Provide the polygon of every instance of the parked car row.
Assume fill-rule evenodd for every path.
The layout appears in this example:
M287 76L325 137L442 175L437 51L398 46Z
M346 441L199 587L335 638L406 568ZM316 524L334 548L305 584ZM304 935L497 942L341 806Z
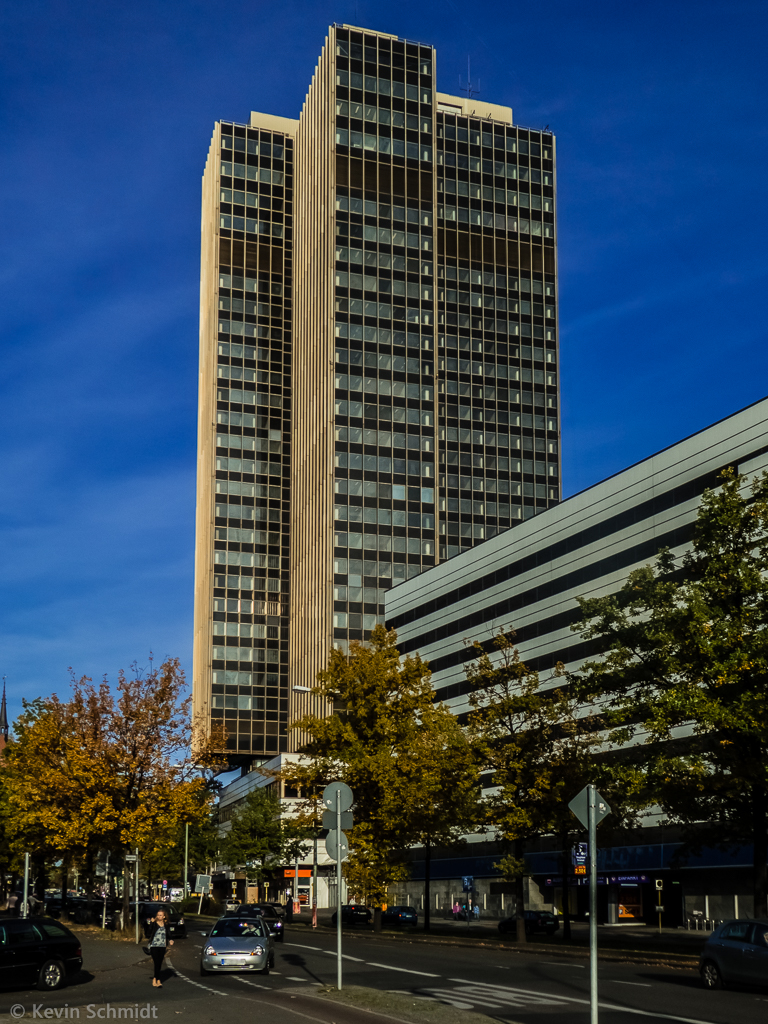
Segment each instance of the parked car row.
M388 906L382 913L382 924L386 926L400 927L407 926L415 927L418 923L418 913L413 907L402 905ZM364 906L356 904L342 905L341 911L342 915L342 925L346 927L362 924L370 924L373 916L371 910ZM337 925L338 915L335 911L332 917L333 926Z

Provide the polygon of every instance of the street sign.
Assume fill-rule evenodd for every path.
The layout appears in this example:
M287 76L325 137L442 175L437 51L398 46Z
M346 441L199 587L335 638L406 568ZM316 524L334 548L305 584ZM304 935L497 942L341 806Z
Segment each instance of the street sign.
M337 829L337 816L335 810L327 810L323 812L322 823L323 828L333 830ZM343 829L351 828L353 824L353 816L351 811L343 811L340 816L340 827Z
M198 874L196 877L195 888L196 893L197 892L209 894L210 890L211 876Z
M577 876L586 876L587 872L586 864L578 864L574 866L574 874Z
M462 886L464 892L471 892L474 887L474 876L462 876Z
M581 842L573 845L572 852L572 863L574 866L585 865L588 859L588 844Z
M137 860L137 854L125 854L124 857L125 862L131 863Z
M664 885L663 879L656 879L655 886L657 891L658 890L662 890Z
M589 800L588 795L589 787L584 787L582 790L568 805L571 810L585 828L589 828L588 809ZM595 789L595 825L599 824L605 816L611 813L611 809L606 802Z
M337 796L339 805L338 809L342 812L347 811L351 808L353 801L353 795L351 789L344 782L334 782L326 786L323 793L323 804L326 809L335 813L337 809Z
M348 855L348 843L346 835L342 832L331 830L326 839L326 851L331 860L338 862L347 859Z

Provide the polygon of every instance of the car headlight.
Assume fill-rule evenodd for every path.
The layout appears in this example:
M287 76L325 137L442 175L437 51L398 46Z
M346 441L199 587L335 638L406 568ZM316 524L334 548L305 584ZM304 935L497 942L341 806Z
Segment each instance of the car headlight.
M217 956L216 950L211 946L207 946L204 951L205 955L210 956Z
M254 947L250 955L253 956L262 956L264 953L264 949L261 945Z

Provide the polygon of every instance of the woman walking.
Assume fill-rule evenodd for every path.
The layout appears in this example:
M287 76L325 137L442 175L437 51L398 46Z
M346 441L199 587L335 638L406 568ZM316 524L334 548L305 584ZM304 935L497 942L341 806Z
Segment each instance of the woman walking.
M162 962L166 953L167 946L173 945L173 940L167 939L167 921L165 912L161 908L150 923L148 931L149 945L149 950L153 963L154 968L153 987L162 987L160 976Z

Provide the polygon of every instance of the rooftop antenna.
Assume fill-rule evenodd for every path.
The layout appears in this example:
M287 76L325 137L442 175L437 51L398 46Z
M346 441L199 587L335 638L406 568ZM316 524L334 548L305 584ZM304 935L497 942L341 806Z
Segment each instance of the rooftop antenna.
M471 71L470 58L468 54L467 65L467 82L466 86L462 85L461 76L459 76L459 82L461 91L465 92L468 99L472 99L474 96L478 96L480 91L480 81L478 78L476 86L472 84L471 75Z

